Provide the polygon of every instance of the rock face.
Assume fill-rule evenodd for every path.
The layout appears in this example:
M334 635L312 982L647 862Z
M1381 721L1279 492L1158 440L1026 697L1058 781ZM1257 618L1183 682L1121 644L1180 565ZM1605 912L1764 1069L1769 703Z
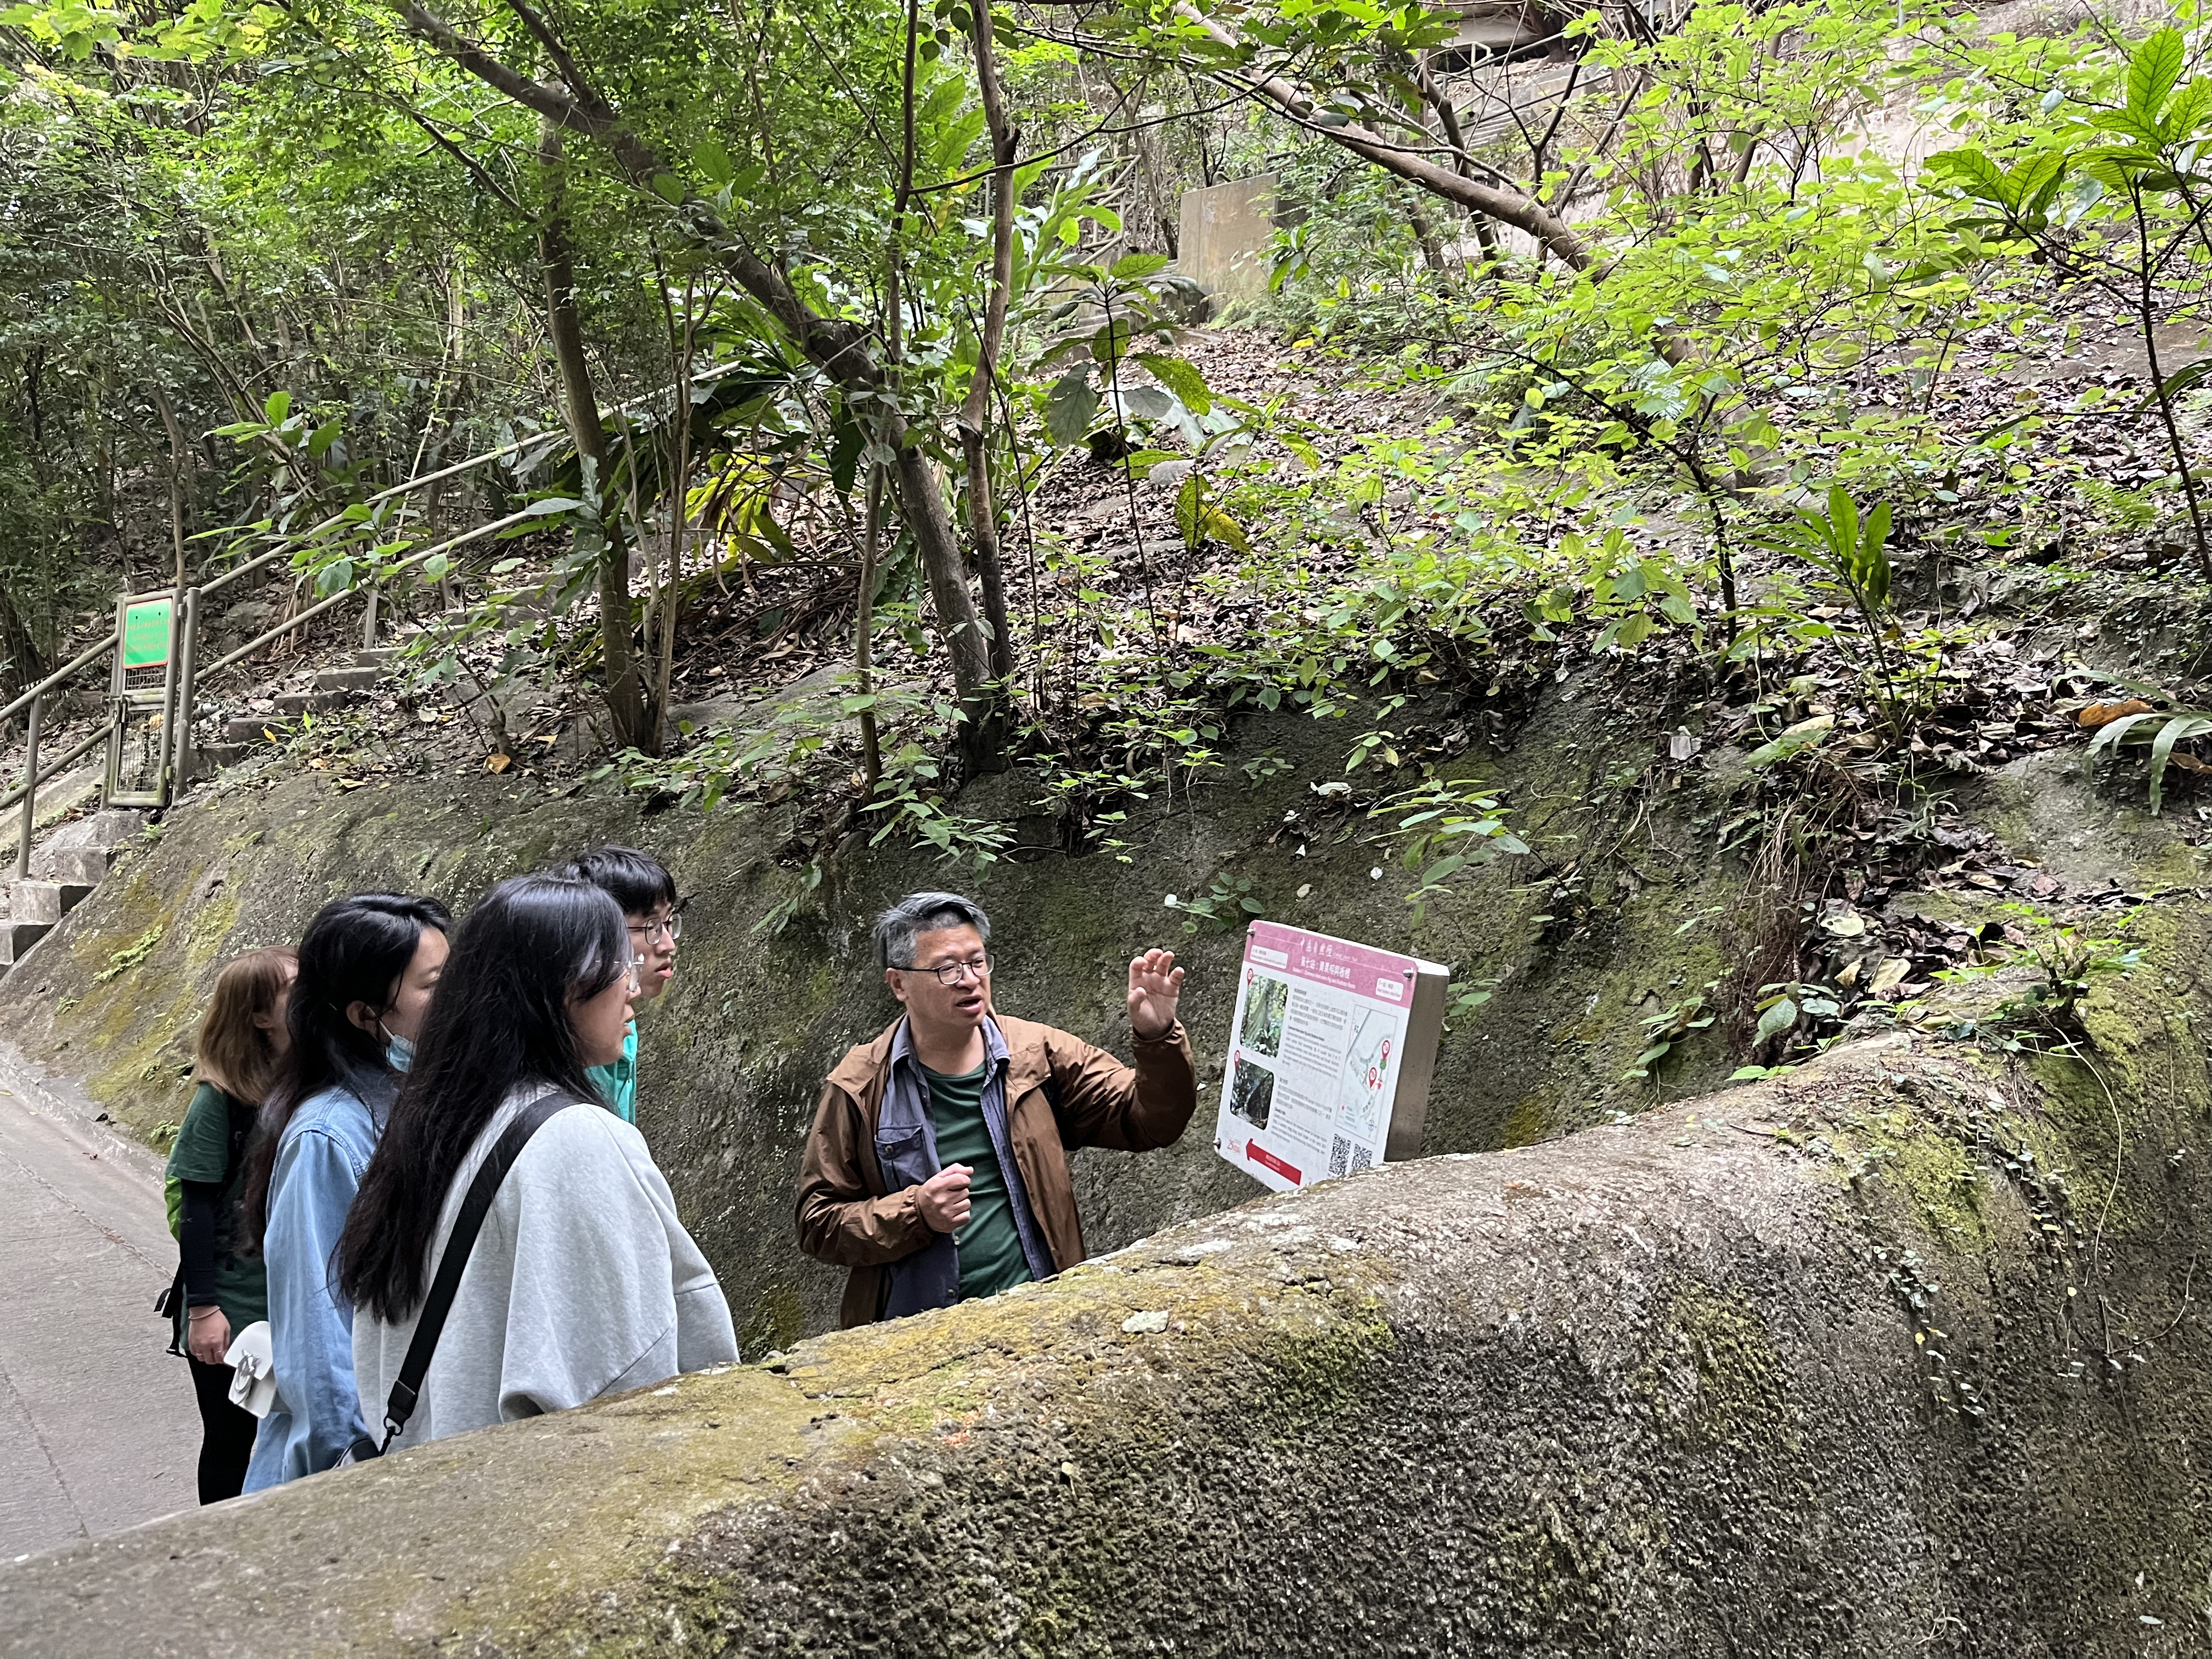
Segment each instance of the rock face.
M2212 1419L2212 1376L2193 1285L2212 1196L2202 1044L2130 1040L2201 1011L2162 992L2144 999L2147 1024L2093 1010L2097 1056L2002 1064L1981 1049L1894 1036L1851 1044L1791 1076L1516 1152L1428 1159L1235 1209L992 1301L812 1341L756 1364L476 1434L0 1570L0 1655L112 1652L1398 1655L2179 1654L2203 1650L2211 1553L2196 1460ZM2167 945L2201 954L2201 921Z
M960 798L963 811L1000 821L1019 845L981 876L924 854L868 851L857 836L811 893L784 857L792 809L641 813L635 804L486 776L410 779L349 789L326 776L230 772L208 797L173 811L0 989L0 1034L82 1077L113 1116L149 1138L182 1116L193 1026L220 963L253 945L291 941L331 896L377 888L432 892L462 908L496 880L611 838L647 846L666 860L692 901L669 1000L643 1017L640 1122L727 1288L749 1352L831 1324L842 1277L798 1255L789 1218L799 1149L823 1077L849 1044L872 1036L894 1013L868 949L870 917L905 890L951 885L973 891L997 918L1000 1004L1127 1053L1122 965L1136 950L1165 943L1184 952L1193 971L1184 1015L1217 1090L1242 935L1164 906L1237 881L1269 917L1459 965L1463 981L1504 975L1490 1002L1456 1021L1440 1056L1426 1127L1427 1151L1472 1151L1530 1141L1650 1103L1656 1085L1624 1077L1646 1038L1641 1020L1729 970L1728 919L1741 911L1742 877L1702 857L1638 855L1647 884L1590 858L1622 838L1609 782L1624 757L1589 741L1588 720L1565 700L1533 718L1515 754L1462 767L1496 777L1555 869L1589 866L1564 900L1545 882L1492 872L1414 929L1403 896L1412 878L1369 838L1375 826L1345 799L1343 728L1291 714L1247 721L1228 778L1173 811L1120 828L1132 850L1066 856L1048 811L1004 778L983 781ZM1259 1189L1213 1153L1210 1097L1180 1146L1140 1158L1089 1152L1077 1158L1077 1191L1093 1249L1112 1249L1169 1224L1240 1203ZM1658 1086L1674 1097L1715 1083L1732 1065L1718 1030L1678 1042ZM1643 817L1644 832L1691 839L1663 799ZM796 904L781 933L757 931L772 911ZM1568 906L1591 907L1591 923L1567 931Z

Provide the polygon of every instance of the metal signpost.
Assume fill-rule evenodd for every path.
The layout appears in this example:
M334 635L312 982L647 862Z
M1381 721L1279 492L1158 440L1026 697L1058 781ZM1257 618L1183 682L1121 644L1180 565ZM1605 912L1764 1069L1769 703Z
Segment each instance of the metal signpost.
M116 635L121 645L113 659L109 695L112 716L109 732L105 802L108 805L158 808L167 805L173 777L180 611L173 593L122 598L118 600ZM134 713L154 720L160 738L151 788L126 789L122 782L125 739Z
M1449 969L1433 963L1263 921L1251 925L1248 933L1216 1133L1216 1148L1226 1160L1279 1192L1417 1154L1442 1024Z

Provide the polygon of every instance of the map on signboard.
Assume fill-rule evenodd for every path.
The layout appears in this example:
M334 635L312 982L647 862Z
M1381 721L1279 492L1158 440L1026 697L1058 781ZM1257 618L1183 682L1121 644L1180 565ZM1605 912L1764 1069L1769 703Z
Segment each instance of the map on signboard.
M1372 1141L1382 1118L1394 1039L1402 1027L1402 1015L1370 1009L1355 1014L1342 1065L1338 1101L1338 1127L1364 1140Z
M1224 1158L1281 1190L1364 1170L1384 1160L1394 1138L1403 1146L1415 1146L1441 1019L1445 969L1418 959L1273 923L1257 922L1249 927L1215 1141Z

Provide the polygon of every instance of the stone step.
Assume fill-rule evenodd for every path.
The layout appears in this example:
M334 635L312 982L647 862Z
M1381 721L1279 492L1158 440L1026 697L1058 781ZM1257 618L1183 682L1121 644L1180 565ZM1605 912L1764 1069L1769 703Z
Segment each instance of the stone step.
M94 883L31 879L9 883L9 917L13 923L55 925L93 892Z
M399 655L399 647L396 645L362 648L356 653L354 660L358 667L384 670Z
M349 701L346 693L333 691L289 691L277 693L274 700L280 715L295 715L303 712L319 712L336 709Z
M52 924L0 921L0 967L11 966L21 960L36 943L52 930Z
M315 676L313 683L316 690L325 692L344 692L367 690L379 683L385 677L380 667L372 665L319 671Z
M272 714L266 715L249 715L233 717L226 721L223 729L225 744L232 745L250 745L267 741L267 731L286 723L283 718Z
M44 844L33 848L30 873L34 879L85 884L96 884L107 874L115 848L145 828L149 814L138 809L108 808L60 827Z

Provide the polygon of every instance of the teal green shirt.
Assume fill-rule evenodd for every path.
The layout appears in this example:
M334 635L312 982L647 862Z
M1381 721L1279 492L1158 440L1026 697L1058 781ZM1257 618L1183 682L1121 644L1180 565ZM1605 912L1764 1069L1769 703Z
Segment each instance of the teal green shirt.
M586 1075L611 1108L624 1122L635 1123L635 1087L638 1040L634 1020L625 1035L622 1055L616 1062L587 1070Z
M1007 1184L981 1108L989 1061L968 1074L950 1077L922 1067L927 1084L939 1166L963 1164L972 1167L970 1220L955 1236L960 1272L958 1299L986 1297L1030 1280L1031 1274L1017 1226Z
M239 1206L246 1176L246 1148L257 1109L208 1083L200 1084L185 1113L167 1164L165 1182L173 1232L179 1231L182 1182L190 1182L218 1187L215 1299L234 1332L268 1317L266 1269L261 1256L242 1255Z

